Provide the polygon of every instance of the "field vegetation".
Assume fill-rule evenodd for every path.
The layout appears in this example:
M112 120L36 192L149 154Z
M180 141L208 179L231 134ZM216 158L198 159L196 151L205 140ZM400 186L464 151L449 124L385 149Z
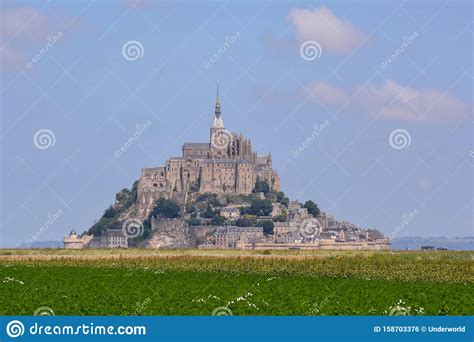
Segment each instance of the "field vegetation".
M209 315L217 308L226 308L235 315L386 315L390 314L429 315L472 315L474 311L473 291L474 287L473 260L474 252L397 252L331 251L275 251L173 250L165 251L129 250L0 250L0 309L2 315L31 315L37 308L48 307L58 315Z

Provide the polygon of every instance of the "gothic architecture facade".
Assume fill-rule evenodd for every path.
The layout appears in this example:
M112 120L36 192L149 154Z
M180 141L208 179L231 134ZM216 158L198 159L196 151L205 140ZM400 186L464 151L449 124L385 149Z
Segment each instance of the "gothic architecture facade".
M230 132L225 128L221 112L221 107L218 84L213 124L210 130L210 141L205 143L185 143L182 148L182 156L170 158L163 167L146 168L142 169L138 187L138 217L146 217L152 209L157 199L161 197L174 199L183 204L189 192L202 193L217 193L250 194L254 188L257 180L266 181L272 190L280 191L280 182L277 172L273 170L271 154L260 156L253 151L251 140Z

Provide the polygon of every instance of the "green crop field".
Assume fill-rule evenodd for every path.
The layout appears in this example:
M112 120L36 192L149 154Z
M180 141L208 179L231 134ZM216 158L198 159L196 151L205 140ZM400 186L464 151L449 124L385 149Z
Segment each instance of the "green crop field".
M195 250L167 251L118 250L110 251L80 251L48 250L22 251L2 250L0 254L0 314L5 315L29 315L53 312L57 315L202 315L221 314L246 315L474 315L474 295L473 252L387 252L297 251L293 252L221 251L199 251Z

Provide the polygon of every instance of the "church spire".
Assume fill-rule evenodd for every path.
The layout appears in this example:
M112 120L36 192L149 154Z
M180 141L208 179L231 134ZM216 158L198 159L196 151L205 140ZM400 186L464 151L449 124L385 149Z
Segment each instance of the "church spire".
M219 81L217 81L217 91L216 95L215 112L215 116L213 122L212 128L220 128L218 129L224 128L224 123L221 117L221 107L220 98L219 85Z
M220 117L221 113L220 92L219 94L219 81L217 81L217 89L216 98L215 111L215 115L218 119Z

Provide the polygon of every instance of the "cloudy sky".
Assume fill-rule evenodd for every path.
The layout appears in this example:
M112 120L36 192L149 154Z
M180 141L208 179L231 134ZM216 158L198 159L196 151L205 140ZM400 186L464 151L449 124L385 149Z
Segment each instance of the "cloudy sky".
M212 121L216 81L220 79L223 117L228 130L244 133L262 155L271 152L285 192L295 200L315 199L322 210L366 228L376 228L388 235L396 230L398 236L473 236L472 169L474 162L472 142L472 51L473 33L472 6L469 1L311 2L280 1L230 2L82 1L3 1L0 14L1 108L1 247L13 247L32 240L60 240L72 227L81 232L89 228L113 200L116 192L137 180L141 168L163 165L168 157L180 155L182 142L207 142Z

